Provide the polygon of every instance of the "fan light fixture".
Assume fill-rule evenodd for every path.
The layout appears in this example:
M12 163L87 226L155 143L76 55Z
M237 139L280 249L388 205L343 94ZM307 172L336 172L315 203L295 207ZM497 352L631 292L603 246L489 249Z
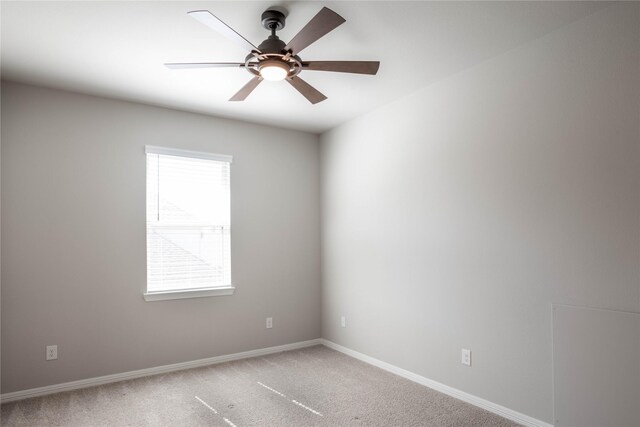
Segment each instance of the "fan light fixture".
M324 101L327 97L298 76L303 70L374 75L378 72L380 61L302 61L298 53L345 22L345 19L330 9L324 7L286 44L275 33L285 27L286 11L279 6L264 11L261 16L262 27L272 33L257 47L235 31L231 27L207 10L195 10L187 13L193 18L241 46L248 53L242 62L165 63L166 67L172 69L193 69L230 67L243 68L251 74L252 78L237 92L228 101L244 101L263 80L278 81L286 81L312 104Z
M261 77L269 81L281 81L285 79L289 73L290 69L287 63L277 60L273 59L263 61L258 67Z

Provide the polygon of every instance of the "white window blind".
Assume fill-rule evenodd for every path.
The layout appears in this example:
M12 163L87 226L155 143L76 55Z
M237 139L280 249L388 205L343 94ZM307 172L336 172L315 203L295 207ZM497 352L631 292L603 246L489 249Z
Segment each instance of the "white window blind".
M192 291L231 286L230 249L230 171L231 157L212 154L146 146L147 174L147 218L147 293Z

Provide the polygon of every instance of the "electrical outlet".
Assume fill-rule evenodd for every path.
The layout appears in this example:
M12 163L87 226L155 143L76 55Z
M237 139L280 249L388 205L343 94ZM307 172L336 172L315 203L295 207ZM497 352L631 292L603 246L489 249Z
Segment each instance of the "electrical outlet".
M272 317L268 317L267 319L266 317L266 328L269 329L273 327L273 321Z
M343 316L341 318L341 327L345 328L346 326L346 318L347 317Z
M58 346L56 345L48 345L50 346L46 346L46 359L47 361L51 360L55 360L58 359Z
M461 354L461 363L467 366L471 366L471 350L467 349L462 349Z

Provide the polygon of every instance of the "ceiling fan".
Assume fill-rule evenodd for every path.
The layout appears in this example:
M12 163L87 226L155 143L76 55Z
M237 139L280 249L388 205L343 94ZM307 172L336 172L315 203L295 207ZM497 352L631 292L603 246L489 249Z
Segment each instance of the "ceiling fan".
M233 41L249 52L244 61L236 63L224 62L189 63L166 63L165 66L172 69L231 67L245 68L254 77L228 100L233 101L243 101L263 80L278 81L285 80L314 105L328 98L297 75L303 70L326 71L375 75L379 67L379 61L303 61L298 55L304 49L343 23L345 19L329 8L324 7L308 22L288 44L279 39L275 32L285 27L285 15L280 10L268 9L262 15L262 26L272 34L257 47L243 37L214 15L205 10L195 10L187 14Z

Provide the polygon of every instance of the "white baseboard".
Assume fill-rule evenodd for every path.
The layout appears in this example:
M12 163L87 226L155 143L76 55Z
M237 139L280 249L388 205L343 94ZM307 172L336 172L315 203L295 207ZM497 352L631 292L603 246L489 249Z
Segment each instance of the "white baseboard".
M109 375L52 385L13 392L0 395L0 402L3 403L56 393L84 388L153 375L216 364L225 362L259 356L318 345L322 343L320 339L299 342L248 351L179 363Z
M2 394L0 396L0 402L4 403L61 392L68 391L137 378L204 366L298 349L320 344L405 378L481 408L528 427L553 427L552 425L494 403L403 369L334 343L325 339L316 339L295 343L196 360L168 365L86 379L42 387Z
M496 414L510 420L528 427L553 427L552 425L542 421L510 409L478 397L430 379L358 352L324 339L319 340L325 346L390 372L425 386Z

